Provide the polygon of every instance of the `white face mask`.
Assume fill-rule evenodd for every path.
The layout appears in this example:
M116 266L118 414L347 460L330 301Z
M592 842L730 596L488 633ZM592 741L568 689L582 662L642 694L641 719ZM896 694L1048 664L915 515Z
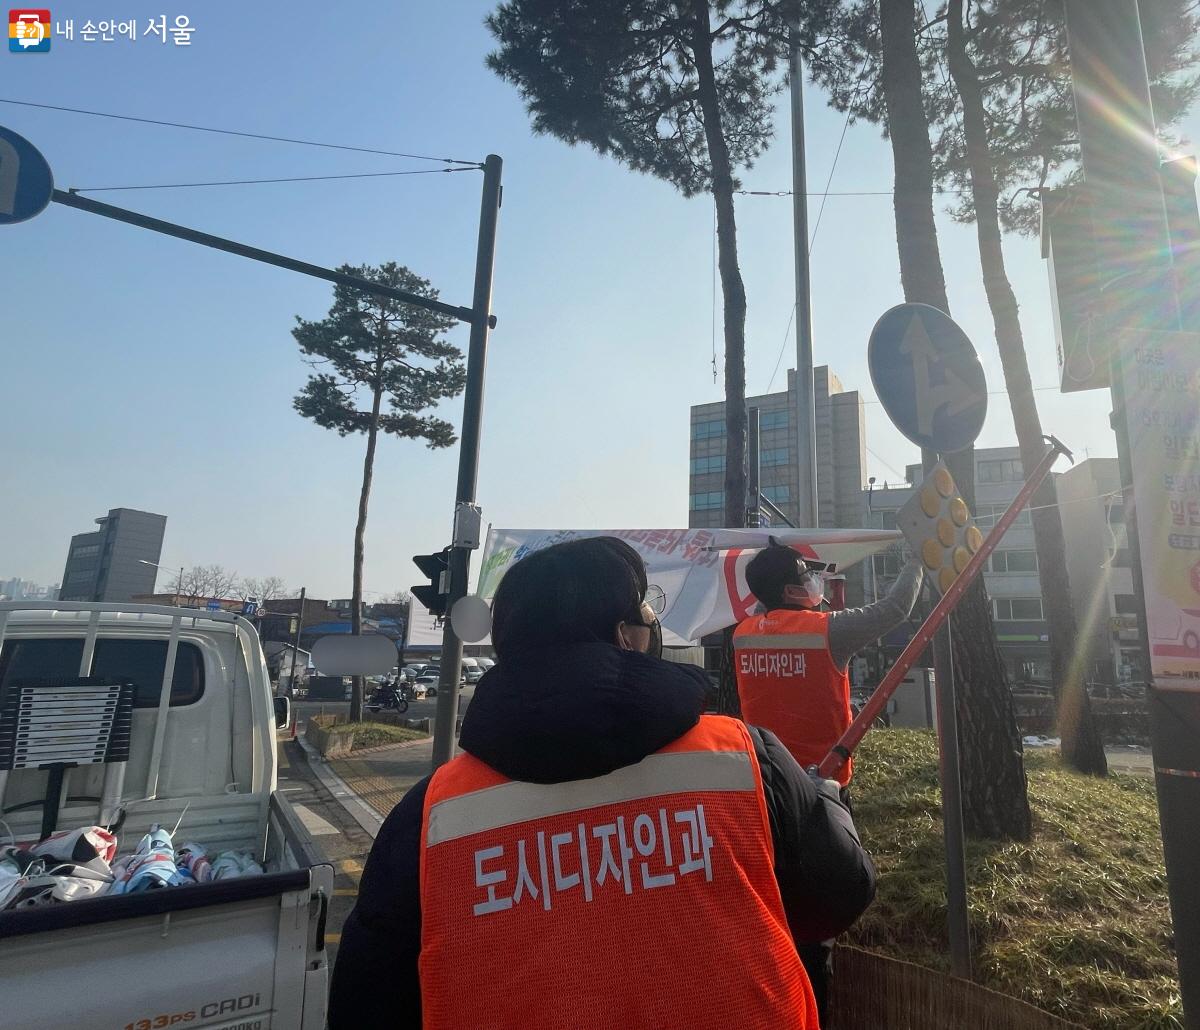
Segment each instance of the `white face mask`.
M796 599L795 603L807 608L817 609L824 600L823 580L818 576L810 573L805 575L799 588L802 592L802 596Z

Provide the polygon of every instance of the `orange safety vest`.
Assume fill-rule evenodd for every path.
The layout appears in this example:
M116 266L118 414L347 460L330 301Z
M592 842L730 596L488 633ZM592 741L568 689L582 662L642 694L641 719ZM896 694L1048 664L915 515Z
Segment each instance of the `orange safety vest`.
M706 716L683 737L640 762L591 779L544 785L510 780L471 755L460 755L433 774L425 799L420 870L422 940L419 964L425 1028L757 1028L819 1030L813 993L791 937L774 873L773 845L758 762L744 724L726 717Z
M804 768L820 763L852 722L849 673L835 665L828 646L829 612L778 609L747 619L734 632L735 672L742 714L746 722L772 731ZM843 787L849 784L852 774L852 761L847 761L836 776Z

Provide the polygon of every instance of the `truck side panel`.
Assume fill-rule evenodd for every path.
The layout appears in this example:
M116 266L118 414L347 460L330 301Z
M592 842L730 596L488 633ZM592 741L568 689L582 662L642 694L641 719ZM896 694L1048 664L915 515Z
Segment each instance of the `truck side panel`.
M261 1029L299 1026L298 1018L277 1022L276 961L281 918L307 921L309 898L306 890L278 897L88 926L85 935L76 927L0 941L0 959L6 985L4 1009L19 1014L21 1025L53 1030L70 1030L61 1022L65 1013L72 1013L77 1025L104 1030L141 1030L164 1025L193 1030L246 1022ZM298 982L287 985L292 994L303 995ZM298 973L304 959L292 955Z

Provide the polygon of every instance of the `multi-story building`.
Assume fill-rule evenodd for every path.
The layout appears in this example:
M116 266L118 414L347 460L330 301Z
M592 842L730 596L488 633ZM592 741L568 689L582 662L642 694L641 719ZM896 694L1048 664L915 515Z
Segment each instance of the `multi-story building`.
M1087 678L1098 686L1141 681L1141 646L1118 463L1115 458L1092 458L1082 462L1056 478L1065 536L1068 568L1079 633L1079 645L1087 657Z
M998 643L1013 682L1049 683L1049 636L1045 622L1040 581L1029 508L1021 512L990 559L983 576L992 607ZM1025 483L1018 447L980 448L975 451L975 519L985 535L1001 516ZM913 484L922 481L920 465L907 467L907 484L863 491L863 524L878 528L895 528L896 513L912 495ZM867 563L866 592L868 599L886 594L907 555L900 545ZM884 642L889 651L903 646L911 636L911 628L903 627Z
M99 527L97 531L72 536L60 593L61 600L88 601L127 601L136 595L149 594L153 591L165 528L166 516L132 509L118 508L95 520Z
M12 579L0 581L0 600L57 600L59 593L59 585L55 584L51 586L45 587L33 582L25 581L18 577Z
M0 581L0 597L10 600L20 600L26 598L26 589L32 585L27 583L17 576L16 578Z
M814 369L818 498L818 522L820 527L852 527L861 525L864 472L866 464L864 403L858 391L844 391L841 383L826 365ZM761 493L781 509L793 524L799 525L798 510L800 465L796 373L788 370L788 390L747 398L747 407L760 409L760 485ZM689 491L689 527L719 527L724 525L725 403L718 402L692 406ZM852 573L847 584L848 603L859 603L862 595L862 577Z

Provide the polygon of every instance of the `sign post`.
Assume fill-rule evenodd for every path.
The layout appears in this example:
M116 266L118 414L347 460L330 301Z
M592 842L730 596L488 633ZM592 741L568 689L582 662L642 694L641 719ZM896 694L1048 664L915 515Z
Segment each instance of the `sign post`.
M966 334L947 314L929 305L908 303L889 308L874 326L867 350L872 381L883 407L901 433L922 448L924 474L932 474L940 453L952 453L972 446L982 427L987 413L986 379L974 348ZM956 701L949 623L945 631L934 638L934 658L937 692L939 747L948 897L948 925L953 973L970 978L970 941L966 889L965 856Z

